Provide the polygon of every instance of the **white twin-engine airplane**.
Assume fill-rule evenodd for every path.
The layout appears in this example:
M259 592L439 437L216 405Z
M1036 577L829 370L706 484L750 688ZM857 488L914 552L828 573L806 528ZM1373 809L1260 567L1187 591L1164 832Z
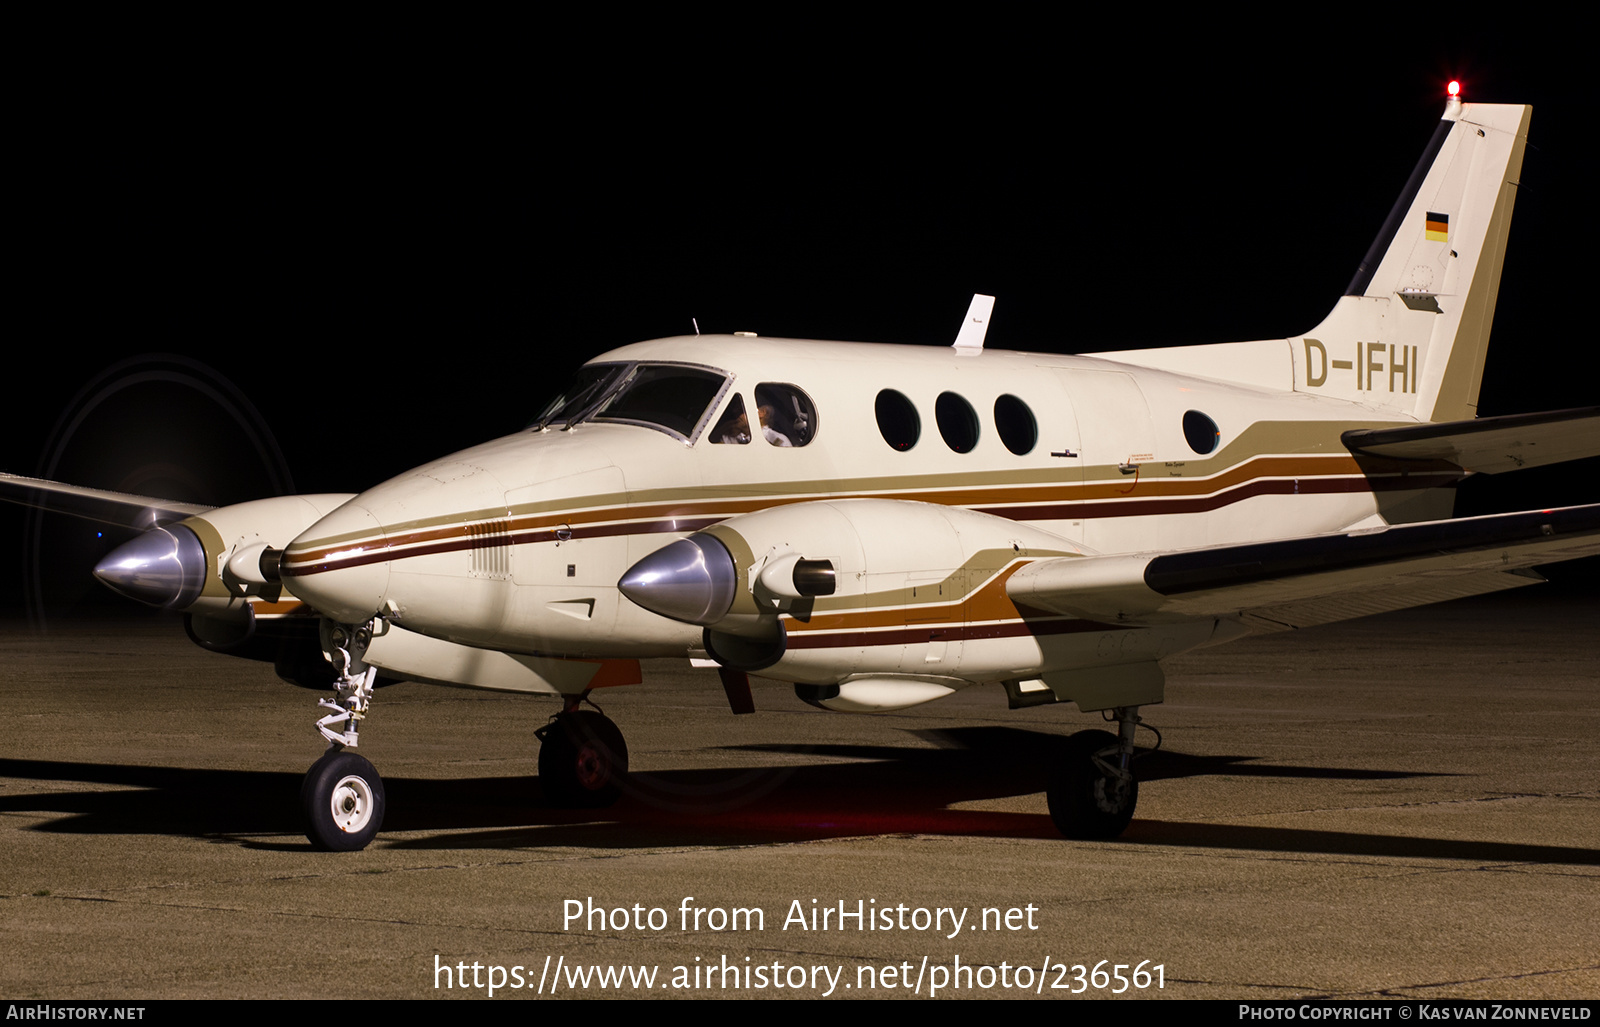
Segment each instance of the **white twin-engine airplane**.
M725 336L678 337L629 345L592 360L531 428L413 469L359 495L297 495L208 509L7 476L15 498L165 521L106 556L94 573L117 592L186 613L189 636L211 650L274 660L286 679L335 691L316 727L331 744L302 787L310 841L326 849L359 850L376 836L386 805L379 773L353 750L377 683L402 679L555 695L563 707L541 731L540 782L553 802L601 806L616 799L629 757L620 731L602 714L578 708L596 689L640 681L638 658L676 657L716 664L734 713L752 711L748 672L793 682L799 698L824 709L858 712L903 709L972 685L1001 683L1013 708L1068 701L1116 720L1118 732L1083 731L1065 740L1047 790L1051 816L1068 837L1113 838L1129 824L1136 804L1135 742L1141 707L1163 701L1162 658L1258 632L1285 630L1538 582L1533 566L1600 552L1600 504L1450 520L1453 484L1466 477L1600 454L1600 408L1473 419L1531 107L1463 104L1452 96L1437 132L1345 294L1319 326L1296 338L1073 357L983 349L992 298L978 296L950 349Z

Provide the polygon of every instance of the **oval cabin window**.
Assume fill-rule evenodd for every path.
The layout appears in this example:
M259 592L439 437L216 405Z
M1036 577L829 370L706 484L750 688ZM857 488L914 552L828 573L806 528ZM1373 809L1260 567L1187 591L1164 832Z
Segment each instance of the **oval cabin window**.
M1208 416L1198 411L1190 410L1183 417L1183 430L1188 445L1197 454L1204 455L1215 451L1220 441L1220 432L1215 422Z
M936 419L940 434L951 450L960 453L970 452L976 445L979 435L979 422L974 410L962 396L952 392L943 392L936 400Z
M914 405L906 396L892 389L884 389L878 394L875 404L875 412L878 426L885 442L898 451L907 451L915 445L920 436L920 420Z
M994 406L995 425L1003 443L1010 452L1016 455L1025 455L1033 449L1037 442L1037 424L1031 410L1024 401L1013 395L1005 394L997 399Z

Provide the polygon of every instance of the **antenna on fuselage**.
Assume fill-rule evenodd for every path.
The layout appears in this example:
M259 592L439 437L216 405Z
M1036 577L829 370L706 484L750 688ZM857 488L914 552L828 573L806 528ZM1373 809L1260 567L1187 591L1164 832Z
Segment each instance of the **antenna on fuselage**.
M975 356L982 352L989 322L995 301L993 296L974 294L964 322L953 344L953 348L962 356Z
M698 337L701 333L698 327L697 319L692 316L691 320L695 330L695 335Z

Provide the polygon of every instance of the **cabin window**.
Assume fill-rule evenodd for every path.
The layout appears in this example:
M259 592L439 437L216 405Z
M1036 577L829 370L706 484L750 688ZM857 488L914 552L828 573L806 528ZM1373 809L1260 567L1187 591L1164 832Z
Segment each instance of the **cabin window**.
M1220 432L1215 422L1208 416L1198 411L1190 410L1184 414L1182 424L1185 437L1188 445L1195 453L1203 455L1211 453L1216 450L1220 440Z
M780 447L804 447L813 438L816 430L816 415L814 405L806 393L794 385L782 383L760 383L755 388L754 393L759 425L756 429L769 444Z
M878 393L875 404L876 420L884 441L897 451L906 451L914 447L920 436L920 419L912 402L900 392L890 389L884 389Z
M1016 455L1025 455L1035 447L1037 440L1037 424L1029 406L1017 396L1006 394L997 399L994 406L994 418L997 431L1003 443L1010 452Z
M721 372L695 366L672 364L640 364L593 415L595 421L633 423L657 428L691 442L697 429L727 385L727 376Z
M735 393L726 410L711 433L711 441L715 444L748 444L751 438L750 429L744 403L741 395Z
M942 437L949 448L958 453L970 452L976 445L979 437L979 421L969 402L954 392L944 392L938 396L935 406L936 422Z

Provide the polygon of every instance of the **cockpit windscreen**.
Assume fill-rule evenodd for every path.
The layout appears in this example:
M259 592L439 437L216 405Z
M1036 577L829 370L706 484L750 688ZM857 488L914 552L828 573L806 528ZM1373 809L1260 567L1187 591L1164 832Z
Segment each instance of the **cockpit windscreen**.
M594 420L641 423L657 426L686 439L692 436L712 404L721 394L728 377L724 373L708 369L683 365L662 365L640 364L612 396L594 414Z
M540 428L559 422L570 424L587 412L601 400L627 369L627 364L592 364L581 367L563 391L534 422Z

